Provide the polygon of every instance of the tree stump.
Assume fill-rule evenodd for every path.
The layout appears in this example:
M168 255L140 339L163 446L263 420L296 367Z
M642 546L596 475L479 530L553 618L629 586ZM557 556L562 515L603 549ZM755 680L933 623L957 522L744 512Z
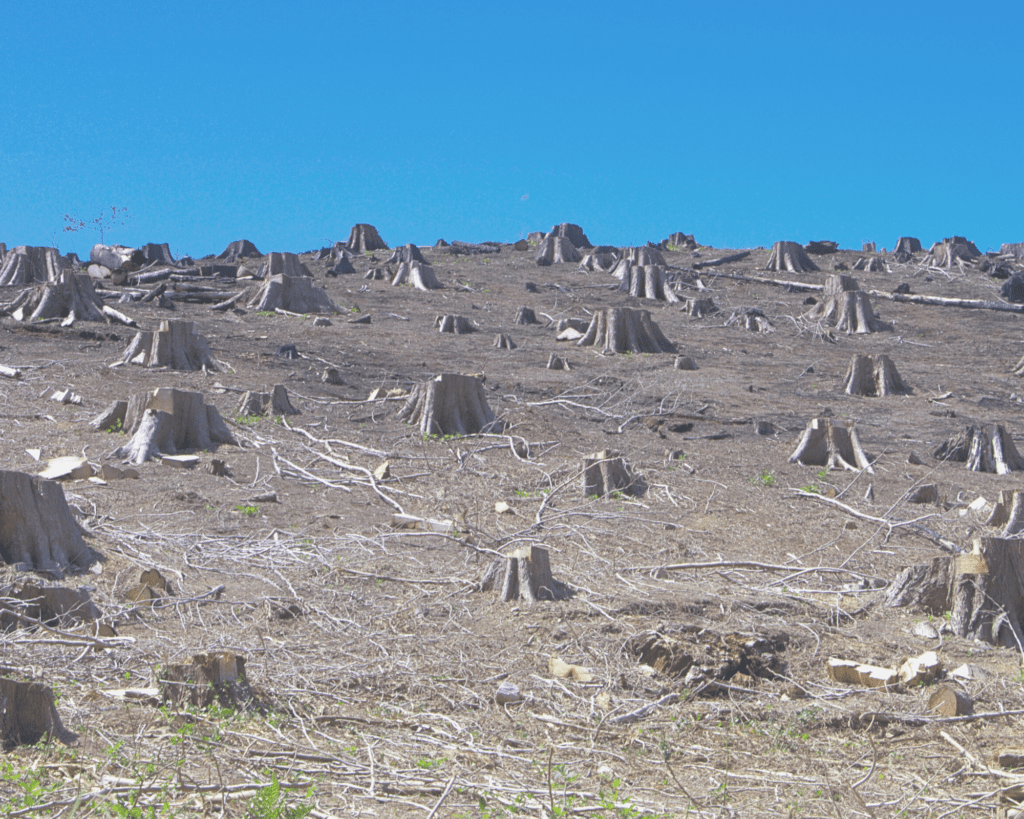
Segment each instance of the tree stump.
M838 243L830 240L815 240L809 242L803 246L805 251L810 254L821 255L835 254L838 250Z
M911 237L900 237L897 242L892 253L899 255L911 256L915 253L923 251L921 243L917 238Z
M612 270L611 275L615 278L621 280L629 274L630 269L637 266L644 267L651 265L656 265L664 268L667 264L659 248L645 247L632 247L624 249L618 261Z
M377 250L389 249L374 226L360 223L355 225L351 230L347 245L353 252L360 254Z
M681 355L676 357L674 364L674 369L684 371L694 371L698 369L698 367L693 357Z
M56 248L25 246L18 246L14 250L0 258L0 286L19 285L29 285L59 280L62 271L69 266L65 258L61 256Z
M519 308L513 320L513 324L518 325L527 325L539 323L533 309L524 306Z
M424 435L463 435L500 430L501 426L486 400L481 381L474 376L446 373L419 385L413 389L398 416L400 420L417 425Z
M662 250L673 250L677 251L694 250L699 246L693 235L688 235L681 232L675 232L661 243Z
M616 248L602 246L593 249L583 258L580 264L580 268L592 272L609 273L613 271L619 260L619 254Z
M536 265L541 266L548 266L555 264L577 262L581 261L581 257L576 248L569 239L563 236L548 236L541 243L536 258Z
M272 392L268 393L251 391L245 392L235 415L244 418L252 416L287 416L296 415L300 412L291 405L286 388L280 384L274 386Z
M348 257L343 255L337 261L333 266L329 267L325 270L325 276L330 277L336 277L340 275L351 275L356 273L355 269Z
M496 558L484 573L480 586L481 591L499 590L501 602L507 602L522 599L531 604L543 600L562 600L571 596L572 590L565 584L552 578L548 548L531 545L517 549L506 558Z
M426 260L419 248L415 244L409 243L409 244L396 248L387 261L387 263L408 263L417 262L421 264L427 264Z
M245 658L226 651L195 654L190 663L165 665L160 672L158 681L163 702L178 708L183 705L205 708L215 704L244 711L262 710L245 675Z
M296 254L288 252L271 252L260 266L257 273L257 278L266 279L275 276L304 277L312 277L312 273Z
M669 302L674 303L680 301L667 279L665 269L658 265L632 265L623 274L619 288L619 292L626 292L635 297Z
M92 280L88 275L76 274L69 269L64 269L56 281L51 281L34 288L24 302L10 314L18 321L28 320L33 321L54 318L63 318L62 326L69 326L76 320L96 322L108 322L103 303L93 288Z
M258 311L270 311L281 309L295 313L337 313L341 312L324 290L315 287L311 278L306 276L273 275L267 278L254 297L249 301L248 306Z
M1024 540L1017 538L980 537L975 539L971 553L957 556L955 560L956 573L953 580L950 610L950 624L953 632L959 636L1019 650L1024 643L1021 619L1024 609Z
M391 281L392 286L407 284L419 290L424 291L443 288L436 277L434 270L430 265L413 262L400 264Z
M982 255L974 243L961 236L954 236L933 244L923 262L927 264L948 269L952 268L958 259L971 260Z
M862 448L856 431L852 422L846 422L826 417L813 419L806 428L795 451L789 458L789 462L812 466L822 466L830 470L840 468L852 471L863 470L870 474L874 474L870 462Z
M4 751L20 745L34 745L44 738L54 737L67 744L75 739L76 735L65 729L57 712L53 692L49 687L39 683L22 682L0 677L0 734Z
M823 299L803 316L810 321L824 321L849 334L865 334L891 329L888 325L878 319L872 308L869 296L861 290L855 278L841 274L834 274L826 280Z
M972 425L967 427L964 432L939 446L932 455L938 460L964 462L969 470L975 471L1004 474L1024 469L1024 461L1015 446L1012 438L1001 424L987 424L980 427Z
M720 311L711 297L705 298L689 298L684 301L683 311L692 317L696 318L700 318L714 314Z
M121 360L122 364L132 363L147 367L166 367L171 370L188 371L218 371L205 337L198 333L194 323L190 321L163 320L158 331L140 331L129 345Z
M100 619L101 613L86 589L74 589L57 586L44 587L30 581L19 588L10 587L6 588L0 587L0 630L7 630L28 624L25 620L38 621L50 627L69 626L84 622L94 622Z
M760 308L753 307L737 312L733 313L725 323L726 327L738 323L745 329L752 332L767 334L775 332L775 326L768 318Z
M551 231L547 234L547 237L563 237L569 240L575 248L587 249L593 247L583 230L579 225L568 223L563 223L553 227Z
M878 256L867 256L865 257L859 257L853 266L853 270L872 272L890 272L887 266L882 258Z
M545 368L551 370L556 370L560 371L572 369L567 359L554 353L551 353Z
M779 272L803 272L820 270L810 258L804 249L798 242L780 241L774 244L768 261L764 269Z
M907 395L912 391L903 381L890 358L883 354L875 356L854 354L846 378L846 393L850 395L874 396Z
M583 459L582 487L585 498L595 496L603 498L615 492L632 495L640 493L641 485L630 472L624 460L618 452L603 450Z
M80 527L66 502L63 489L58 483L20 472L0 470L0 556L5 564L14 566L16 570L45 572L59 579L68 571L84 570L95 561L97 554L85 544Z
M887 588L885 594L885 606L890 607L913 607L927 613L940 616L949 609L950 586L953 570L951 557L935 557L928 563L912 565L902 570L893 580Z
M467 334L475 332L475 328L469 320L463 316L453 315L445 315L435 317L434 326L438 328L440 333Z
M369 280L386 280L390 281L393 275L392 271L387 267L375 267L369 269L363 278Z
M218 259L230 262L235 262L244 258L259 257L263 255L250 240L242 240L232 241L222 253L217 256Z
M98 431L109 432L118 432L122 430L124 421L128 406L128 402L123 400L116 400L91 421L89 426Z
M509 350L516 349L517 346L508 334L498 333L495 337L493 346L498 349L505 349Z
M989 527L999 526L1003 528L998 537L1007 538L1018 536L1024 531L1024 490L1002 490L985 525Z
M653 321L648 310L637 310L629 308L608 308L594 313L592 320L583 337L576 342L578 346L602 346L602 353L673 353L677 351Z
M202 394L167 388L159 388L153 391L134 395L129 401L124 423L124 431L133 437L128 443L114 451L114 455L137 465L162 454L173 455L186 450L212 450L219 444L238 445L214 405L204 403Z

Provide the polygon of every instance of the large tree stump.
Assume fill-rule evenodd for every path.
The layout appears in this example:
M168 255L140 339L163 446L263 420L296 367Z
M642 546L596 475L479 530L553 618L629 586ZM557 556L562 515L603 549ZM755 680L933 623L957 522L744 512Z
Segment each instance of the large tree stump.
M616 248L606 246L601 246L592 249L582 260L579 268L594 272L609 273L613 271L619 261L619 254Z
M340 275L351 275L356 273L355 269L351 261L348 257L343 255L333 265L328 267L325 271L325 276L330 277L336 277Z
M1007 538L1018 536L1024 531L1024 490L1001 490L997 501L993 506L992 511L985 523L986 527L1003 527L998 537Z
M370 268L364 276L364 279L371 280L386 280L390 281L393 276L393 274L390 268L385 266L376 267Z
M396 248L386 262L395 264L416 262L426 265L427 261L417 245L410 243L409 244Z
M850 395L875 396L908 395L911 391L902 379L888 355L881 354L876 356L855 354L852 360L846 376L846 393Z
M391 280L391 286L410 285L419 290L424 291L443 288L438 280L432 266L415 262L399 264L398 268Z
M469 334L475 332L476 328L472 324L466 317L457 315L444 315L435 317L434 326L438 328L440 333L461 334Z
M644 246L640 247L631 247L623 249L621 256L610 274L615 278L621 280L627 275L632 267L639 266L644 267L650 265L656 265L665 268L667 264L660 250L655 247Z
M539 323L536 317L535 311L531 308L522 306L517 311L512 324L519 325L527 325Z
M95 561L97 554L84 543L81 530L66 501L63 489L58 483L17 471L0 471L0 556L4 563L14 566L17 570L45 572L59 579L67 572L85 569Z
M948 269L952 268L958 259L971 260L982 255L974 243L961 236L954 236L945 239L941 242L934 243L927 254L922 263Z
M69 266L66 259L60 255L56 248L25 246L18 246L0 259L0 286L17 285L30 285L58 280L62 271Z
M215 406L204 402L202 394L167 388L159 388L151 392L136 394L129 400L124 423L124 431L133 436L129 442L115 451L114 455L136 465L162 454L173 455L186 450L212 450L219 444L238 445Z
M666 239L661 242L661 249L677 251L694 250L699 246L693 235L685 234L681 232L675 232Z
M894 248L893 253L898 256L911 256L915 253L922 251L922 246L919 239L912 237L900 237L897 242Z
M1024 470L1024 461L1015 446L1012 438L1001 424L987 424L980 427L972 425L967 427L964 432L940 445L932 455L938 460L964 462L969 470L975 471L1005 474L1015 471Z
M667 278L665 269L658 265L633 265L623 274L619 288L619 292L626 292L635 297L669 302L674 303L680 301Z
M254 297L249 301L248 306L258 311L270 311L281 309L295 313L337 313L341 312L324 290L314 286L311 278L304 276L275 275L267 278Z
M251 241L243 239L231 242L222 253L217 256L218 259L230 262L235 262L243 258L258 257L263 255Z
M109 432L118 432L122 430L128 406L128 402L124 400L116 400L91 421L89 425L94 429L98 431Z
M447 373L414 387L399 414L399 419L417 425L424 435L462 435L499 430L501 426L487 402L481 381L473 376Z
M608 308L594 313L592 320L583 337L577 341L577 346L601 346L603 353L673 353L677 350L653 321L648 310L639 310L628 308Z
M59 279L40 285L31 291L31 295L15 310L11 313L12 317L20 321L26 320L33 321L55 318L63 318L62 326L69 326L76 320L96 322L107 322L108 318L102 301L94 290L91 278L87 275L74 273L70 268L60 272Z
M872 272L890 272L883 259L879 256L866 256L864 257L859 257L854 264L852 270Z
M827 279L822 301L805 314L804 318L813 321L825 321L835 326L837 330L852 334L872 333L892 328L878 319L873 310L868 294L860 290L857 281L852 277L836 273Z
M951 557L935 557L928 563L912 565L902 570L892 581L885 592L885 605L889 607L913 607L927 613L940 616L949 609L950 585L953 574Z
M819 269L799 243L786 241L779 241L774 244L767 263L764 269L779 272L798 272L815 271Z
M631 473L620 453L608 450L602 450L583 459L582 486L584 496L589 497L595 496L603 498L615 492L632 495L641 493L642 485Z
M563 236L548 236L541 242L536 258L536 265L541 266L549 266L553 264L568 263L581 261L581 256L571 241Z
M67 744L75 739L76 735L65 729L58 714L52 689L40 683L20 682L0 677L0 734L4 751L20 745L34 745L44 738L54 737Z
M734 324L739 324L748 331L764 334L769 334L775 332L775 326L760 308L752 307L744 310L733 313L725 323L725 326L730 326Z
M236 412L236 416L244 418L254 416L288 416L300 414L290 402L286 388L279 384L274 386L270 393L250 391L245 392Z
M571 596L572 590L565 584L552 578L548 548L531 545L517 549L505 558L496 558L485 572L480 585L480 591L499 590L501 602L507 602L522 599L531 604L543 600L562 600Z
M861 447L857 433L852 422L846 422L827 417L813 419L806 428L795 450L789 459L790 463L825 467L830 470L840 468L852 471L863 470L873 475L873 470L869 460Z
M551 231L546 235L549 237L563 237L568 239L576 249L587 249L592 247L591 243L580 226L572 223L563 223L553 227Z
M956 556L956 572L952 587L950 610L950 624L954 633L961 637L978 640L1019 650L1024 646L1024 633L1021 619L1024 614L1024 540L1017 538L980 537L975 539L971 554Z
M296 254L288 252L271 252L260 266L256 277L264 279L281 275L293 277L311 277L312 273Z
M195 654L189 664L166 664L160 671L158 682L163 702L178 707L183 705L204 708L217 704L222 707L240 710L262 710L246 677L244 657L225 651Z
M353 226L351 230L347 245L353 252L360 254L377 250L383 250L390 249L380 236L376 228L369 224L360 223Z
M158 331L140 331L129 345L120 363L130 363L148 367L166 367L173 370L186 371L217 371L218 367L213 358L205 337L198 333L194 323L190 321L163 320Z

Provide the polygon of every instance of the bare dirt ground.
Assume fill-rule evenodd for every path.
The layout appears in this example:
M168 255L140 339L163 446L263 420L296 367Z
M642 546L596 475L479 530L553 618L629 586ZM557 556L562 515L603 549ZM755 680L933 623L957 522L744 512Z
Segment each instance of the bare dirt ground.
M105 463L126 436L93 431L87 423L113 400L161 386L200 391L217 407L242 445L201 453L201 468L185 471L148 461L137 480L63 484L102 559L91 571L59 582L88 590L118 634L92 649L88 625L0 634L5 674L50 685L73 743L14 749L0 758L1 815L260 816L252 796L276 776L289 805L311 807L315 816L442 817L660 816L939 817L993 815L1000 789L1021 779L992 756L1018 744L1023 705L1021 652L960 639L942 630L943 618L883 605L884 587L902 569L943 554L935 538L901 522L914 521L965 550L984 527L966 504L1021 486L1019 477L976 473L931 456L937 446L970 424L1000 422L1019 434L1024 383L1009 372L1023 353L1020 314L872 301L890 331L832 338L800 319L809 293L722 276L773 277L821 284L835 264L859 257L850 250L816 258L823 273L777 274L763 272L768 250L698 273L702 283L721 312L698 320L671 304L636 300L609 288L611 277L566 264L543 267L507 245L491 256L460 257L424 250L445 288L427 292L362 279L388 252L354 260L358 274L324 279L324 263L302 256L343 313L321 328L309 317L211 312L205 305L117 305L149 330L166 318L193 319L224 368L205 374L113 367L135 332L113 325L29 326L0 319L0 363L23 369L21 380L0 379L0 469L41 471L28 449ZM409 389L443 372L482 373L489 405L507 425L505 434L428 438L396 418L403 399L367 400L372 389ZM196 709L127 700L116 691L153 687L162 667L214 649L240 654L261 707ZM948 671L968 662L980 669L976 679L948 683L972 695L975 718L938 718L926 712L933 685L885 690L834 683L825 673L829 656L892 667L930 648ZM555 340L554 322L614 306L642 307L698 370L675 370L672 355L608 355ZM477 586L491 559L532 543L549 548L553 575L575 591L569 600L503 603ZM854 421L875 473L831 472L787 462L809 420L828 415ZM892 273L854 273L862 288L890 291L903 281L919 294L998 300L998 283L975 269L942 271L892 263ZM889 354L914 394L869 399L844 395L844 375L854 353ZM646 487L642 494L588 499L581 490L582 458L604 449L619 451ZM285 385L299 416L238 418L240 391ZM170 579L174 594L150 610L125 596L149 567ZM761 307L777 331L758 335L725 320L746 307ZM466 316L478 332L444 336L432 326L442 313ZM85 399L80 407L42 399L45 387L70 388ZM730 252L666 253L668 263L683 268ZM552 657L586 668L585 681L552 673ZM938 503L908 505L909 491L934 482ZM506 682L518 685L523 701L499 706L494 694ZM533 308L541 324L513 325L520 306ZM218 478L205 469L213 457L227 461L232 475ZM387 459L391 475L372 486L366 475ZM939 637L915 637L912 627L931 620ZM572 369L547 370L550 353L565 355ZM500 331L519 345L511 352L491 346ZM396 512L443 523L399 525ZM345 384L322 383L326 366L337 367ZM287 342L300 352L294 361L274 355ZM757 435L756 421L773 424L774 434ZM2 585L26 579L4 568Z

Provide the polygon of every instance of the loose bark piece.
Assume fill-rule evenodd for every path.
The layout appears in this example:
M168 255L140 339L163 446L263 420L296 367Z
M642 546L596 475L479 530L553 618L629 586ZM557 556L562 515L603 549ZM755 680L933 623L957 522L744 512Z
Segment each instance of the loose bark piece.
M275 415L274 416L296 415L300 412L291 405L286 388L280 384L274 386L270 393L249 391L245 392L235 415L242 417Z
M436 316L434 324L441 333L464 334L474 333L476 329L468 319L462 316L454 315L446 315L442 316Z
M905 395L912 391L903 381L890 358L883 354L875 356L854 354L846 378L846 393L850 395L876 396Z
M388 264L393 263L397 264L403 262L407 263L418 262L422 264L427 264L426 260L419 248L414 244L410 243L401 247L395 249L387 261Z
M501 426L486 400L481 381L474 376L446 373L415 387L399 414L399 419L417 425L424 435L464 435L499 430Z
M569 239L563 236L548 236L542 241L536 257L536 265L541 266L549 266L553 264L578 262L582 259L576 248Z
M495 336L493 346L498 349L506 349L511 350L516 348L517 346L508 334L500 333Z
M797 242L779 241L774 244L769 259L764 269L780 272L799 272L820 270L810 258L802 246Z
M66 501L63 489L58 483L20 472L0 470L0 556L5 564L14 566L17 570L46 572L59 579L68 571L83 570L93 563L98 555L84 543L81 530Z
M642 485L630 472L624 460L619 453L607 449L586 457L583 462L582 483L583 494L587 497L595 496L603 498L615 492L632 495L641 494Z
M273 275L267 278L247 306L258 311L269 311L280 309L299 314L314 313L340 313L339 309L323 290L314 286L311 278L304 276Z
M121 364L132 363L147 367L166 367L173 370L186 371L217 371L218 367L213 358L205 337L199 334L194 323L190 321L163 320L157 332L140 331L129 345L121 360Z
M371 225L361 223L353 226L347 244L348 248L354 252L360 254L377 250L389 249L387 244L383 241L375 227Z
M34 745L44 738L53 737L68 745L78 737L65 728L56 709L52 689L40 683L20 682L0 677L0 734L4 750L9 750L19 745Z
M587 249L593 247L583 230L579 225L568 223L563 223L553 227L551 231L546 235L549 237L563 237L569 240L575 248Z
M392 286L407 284L424 291L443 288L430 265L413 262L400 264L391 281Z
M679 298L673 290L667 278L665 269L658 265L631 265L622 275L619 291L628 293L633 297L651 299L673 303L678 302Z
M595 313L583 337L577 341L577 346L602 346L602 353L675 353L676 349L650 317L650 311L627 308L608 308Z
M980 427L972 425L967 427L964 432L940 445L933 454L936 459L941 460L964 462L969 470L1002 474L1024 470L1024 461L1014 444L1012 438L1001 424L987 424Z
M158 681L163 702L176 706L189 705L204 708L214 705L242 710L262 710L246 678L244 657L225 651L195 654L190 663L164 665Z
M956 556L956 573L952 587L950 614L950 626L958 636L1021 650L1024 645L1024 630L1021 617L1024 613L1024 540L1017 538L978 537L974 540L972 553Z
M789 463L800 463L805 465L822 466L830 470L840 468L854 471L863 470L873 475L873 469L861 446L856 430L852 422L846 422L827 417L813 419L806 428L796 449L789 459Z
M271 252L260 267L257 274L257 278L269 278L273 276L283 275L293 277L311 277L312 273L296 254L288 252Z
M211 450L218 444L238 445L215 406L204 403L202 394L167 388L159 388L151 392L136 394L129 400L124 423L124 430L133 437L129 442L115 451L114 455L137 465L161 454L175 455L184 450Z
M572 596L572 589L565 584L554 579L552 575L548 549L533 544L516 550L506 558L496 558L485 572L480 585L480 591L499 590L502 603L522 599L531 604L543 600L561 600Z

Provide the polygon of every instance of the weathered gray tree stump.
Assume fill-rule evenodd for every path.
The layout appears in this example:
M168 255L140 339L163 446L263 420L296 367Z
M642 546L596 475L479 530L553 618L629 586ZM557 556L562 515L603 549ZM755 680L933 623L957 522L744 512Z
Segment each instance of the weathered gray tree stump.
M98 431L109 432L118 432L122 430L128 406L128 402L124 400L116 400L91 421L89 425Z
M487 402L481 381L473 376L447 373L414 387L398 416L400 420L417 425L424 435L464 435L498 430L501 426Z
M848 334L859 334L870 333L891 329L888 325L878 319L873 310L868 294L860 290L855 278L841 274L834 274L827 279L822 301L815 305L804 317L813 321L824 321L835 326L837 331L844 331Z
M202 394L167 388L159 388L153 391L134 395L129 400L123 427L125 432L133 437L127 443L115 451L114 455L136 465L162 454L174 455L187 450L212 450L219 444L238 444L214 405L204 403Z
M234 262L244 258L257 257L263 256L262 254L251 241L243 239L231 242L222 253L217 256L218 259L230 262Z
M775 326L760 308L752 307L744 310L733 313L725 323L726 327L735 324L739 324L748 331L764 334L775 333Z
M440 333L461 334L469 334L475 332L475 328L469 320L465 316L451 315L444 315L435 317L434 327L437 327Z
M669 302L674 303L680 301L667 278L665 269L658 265L632 265L624 272L618 289L635 297Z
M430 265L415 262L409 263L402 262L399 266L391 280L391 286L410 285L419 290L427 291L442 288L433 269Z
M19 306L11 312L12 317L20 321L26 320L33 321L63 317L62 326L69 326L76 321L107 322L109 314L117 312L105 306L95 291L90 276L82 274L75 274L70 268L61 271L57 280L44 283L30 290Z
M528 307L523 306L518 309L513 321L514 325L527 325L539 323L533 309Z
M575 248L586 249L593 247L591 243L580 226L572 223L563 223L553 227L551 231L547 234L547 237L563 237L569 240Z
M779 241L774 244L767 263L764 269L779 272L798 272L815 271L819 269L799 243L786 241Z
M875 396L905 395L911 392L899 374L890 358L883 354L877 356L854 354L846 376L846 393L850 395Z
M595 312L589 326L582 338L577 341L578 346L600 346L603 353L676 353L674 345L666 338L655 322L651 319L649 311L626 308L608 308Z
M296 254L288 252L271 252L260 266L257 273L257 278L266 279L275 276L304 277L311 277L312 273Z
M883 259L879 256L867 256L863 257L859 257L853 266L853 270L872 272L890 272Z
M286 388L279 384L274 386L271 393L251 391L244 392L235 416L243 417L272 415L276 416L297 415L299 411L290 402Z
M199 334L194 323L190 321L163 320L158 331L140 331L130 344L122 358L120 363L130 363L148 367L166 367L173 370L188 371L217 371L218 367L213 358L205 337Z
M391 264L408 263L417 262L421 264L428 264L419 247L414 244L410 243L409 244L395 248L390 257L388 258L387 263Z
M495 337L493 346L498 349L505 349L509 350L516 349L517 346L508 334L498 333Z
M1012 538L981 537L974 540L972 553L955 557L955 575L951 589L950 624L953 632L959 636L1019 650L1024 646L1024 634L1021 617L1024 612L1024 539Z
M560 371L572 369L567 359L554 353L551 353L545 368L551 370L556 370Z
M641 487L637 479L632 475L620 453L608 450L603 450L583 459L582 486L584 496L589 497L595 496L603 498L615 492L632 495L639 494Z
M958 259L969 261L982 255L974 243L961 236L954 236L933 244L923 261L924 264L951 269Z
M298 314L315 313L337 313L341 312L324 290L315 287L311 278L307 276L274 275L267 278L254 297L249 301L248 306L258 311L270 311L281 309Z
M30 285L58 280L62 271L69 266L67 260L61 256L56 248L25 246L18 246L0 259L0 286L19 285Z
M869 460L863 450L853 423L825 417L813 419L806 428L795 450L788 462L825 467L830 470L840 468L853 471L863 470L873 475L873 470Z
M674 365L674 369L684 371L694 371L698 369L698 367L694 359L689 356L680 355L675 358Z
M217 704L223 707L241 710L262 710L246 677L244 657L225 651L195 654L189 664L170 664L163 666L158 681L163 702L176 707L189 705L202 708Z
M694 250L699 246L693 235L685 234L681 232L675 232L662 242L661 246L663 250L673 250L677 251L690 250Z
M393 276L391 269L385 266L370 268L364 276L364 279L371 280L391 280Z
M367 252L389 249L386 243L382 239L374 226L360 223L353 226L351 230L347 245L353 252L361 254Z
M1014 444L1012 438L1001 424L987 424L980 427L972 425L968 426L965 431L939 446L933 454L937 460L964 462L969 470L975 471L1005 474L1024 469L1024 461Z
M894 248L893 253L898 255L903 254L910 257L913 253L922 252L922 246L919 239L912 237L900 237L897 242Z
M44 738L52 737L69 744L77 736L65 728L56 709L52 689L40 683L22 682L0 677L0 734L4 750L9 750L19 745L34 745Z
M807 253L817 255L826 255L838 252L838 243L830 240L812 240L802 247Z
M581 261L581 256L571 241L563 236L548 236L541 243L536 258L536 265L541 266L548 266L555 264L577 262Z
M703 317L717 313L719 310L710 296L705 298L689 298L684 301L683 311L692 317L697 318Z
M613 271L619 260L619 254L616 248L603 246L594 248L581 260L580 269L592 272L609 273Z
M496 558L488 567L483 576L480 586L481 591L499 590L501 602L506 602L521 599L531 604L542 600L560 600L571 596L571 589L561 582L554 579L552 575L548 549L534 545L518 548L506 558Z

